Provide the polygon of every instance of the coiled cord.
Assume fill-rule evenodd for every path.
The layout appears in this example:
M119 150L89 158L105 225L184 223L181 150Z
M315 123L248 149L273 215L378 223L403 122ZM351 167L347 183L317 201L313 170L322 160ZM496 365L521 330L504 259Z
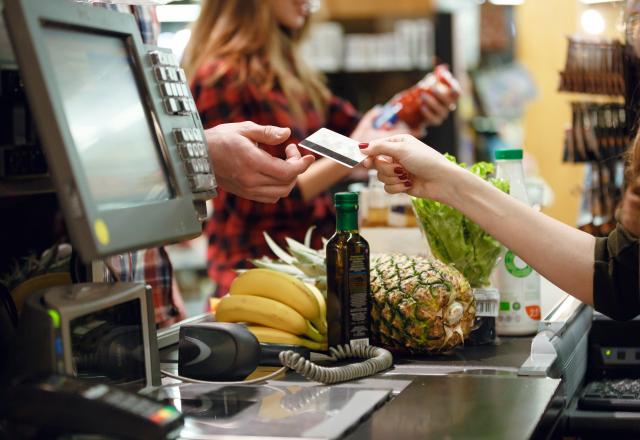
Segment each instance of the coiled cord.
M342 345L334 347L330 347L331 359L335 361L351 358L367 359L365 361L337 367L325 367L319 366L306 359L299 354L289 350L280 353L279 358L282 365L295 371L310 380L328 384L333 384L352 380L372 375L390 368L393 364L393 356L388 350L373 346L359 346Z
M191 379L161 369L161 373L169 377L189 383L218 385L251 384L263 382L273 378L285 372L288 367L300 374L309 380L329 384L333 384L370 376L390 368L393 364L393 355L387 350L373 346L359 346L341 345L329 348L331 360L335 361L352 358L366 359L364 361L343 366L331 367L319 366L295 352L290 350L280 352L279 357L283 367L275 372L263 377L257 378L249 381L221 382Z

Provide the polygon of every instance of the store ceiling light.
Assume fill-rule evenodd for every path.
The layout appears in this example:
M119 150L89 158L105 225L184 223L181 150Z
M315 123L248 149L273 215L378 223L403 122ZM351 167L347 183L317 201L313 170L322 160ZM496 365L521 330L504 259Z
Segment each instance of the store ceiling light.
M588 9L581 14L581 27L586 33L594 35L598 35L604 32L606 25L605 20L602 14L598 11L594 9Z
M520 5L524 3L524 0L489 0L492 4L496 5L505 6L516 5Z
M157 6L157 12L158 20L161 22L172 22L189 23L196 20L200 11L200 4L180 4L176 5L168 4L169 5Z

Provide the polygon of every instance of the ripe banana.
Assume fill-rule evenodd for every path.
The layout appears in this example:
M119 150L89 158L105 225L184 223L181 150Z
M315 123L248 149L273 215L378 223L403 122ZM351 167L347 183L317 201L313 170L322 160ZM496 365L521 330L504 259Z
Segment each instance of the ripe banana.
M282 303L271 299L258 296L248 295L228 295L223 298L218 305L216 312L216 320L222 322L240 322L255 323L275 328L299 335L305 335L315 341L321 342L323 339L322 335L301 315L292 308Z
M325 351L327 350L327 342L317 342L308 340L278 329L260 326L248 326L248 328L256 337L260 342L278 344L297 345L306 347L312 350Z
M323 295L318 288L314 285L309 283L305 283L309 290L313 293L317 300L319 305L320 313L319 317L310 321L318 330L321 334L326 335L328 330L327 326L326 315L327 308L326 305L326 301Z
M235 279L230 287L230 295L250 295L268 298L287 305L295 310L305 318L315 323L321 315L321 308L316 296L308 287L305 283L294 277L288 274L278 272L268 269L257 268L248 270L240 275ZM323 318L326 317L326 309Z

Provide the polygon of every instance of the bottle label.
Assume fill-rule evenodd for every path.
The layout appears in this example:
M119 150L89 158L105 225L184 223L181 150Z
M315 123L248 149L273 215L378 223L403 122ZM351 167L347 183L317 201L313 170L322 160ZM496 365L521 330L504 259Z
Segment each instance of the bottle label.
M348 319L349 317L348 336L349 341L360 341L369 338L369 312L369 272L367 266L367 262L364 255L351 255L348 262L349 266L348 274L349 308Z
M509 273L515 277L520 278L525 278L533 272L533 269L511 251L509 250L505 255L504 260L504 264L506 269Z

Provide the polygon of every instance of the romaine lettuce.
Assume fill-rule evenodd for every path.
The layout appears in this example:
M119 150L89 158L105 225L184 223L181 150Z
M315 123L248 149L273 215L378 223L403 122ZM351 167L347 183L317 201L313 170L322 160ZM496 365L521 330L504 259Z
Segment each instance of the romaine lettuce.
M459 211L447 205L429 199L413 198L413 204L415 212L429 243L433 255L440 260L457 268L467 279L472 287L483 287L489 285L489 277L498 257L501 251L501 244ZM493 163L479 162L468 168L471 172L488 181L504 192L509 192L509 183L503 180L489 177L494 171ZM446 155L449 160L456 162L454 156ZM458 164L466 168L465 163Z

